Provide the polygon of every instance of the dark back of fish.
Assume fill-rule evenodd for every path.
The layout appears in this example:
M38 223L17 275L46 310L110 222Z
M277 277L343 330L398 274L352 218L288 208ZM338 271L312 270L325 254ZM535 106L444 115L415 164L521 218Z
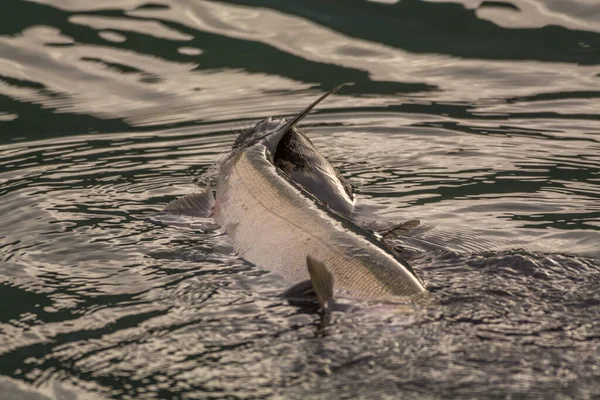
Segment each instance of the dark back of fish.
M292 181L299 185L333 210L347 217L351 215L354 210L354 196L351 186L328 161L325 157L321 155L309 139L301 132L293 128L282 137L277 146L273 157L275 166L285 173Z

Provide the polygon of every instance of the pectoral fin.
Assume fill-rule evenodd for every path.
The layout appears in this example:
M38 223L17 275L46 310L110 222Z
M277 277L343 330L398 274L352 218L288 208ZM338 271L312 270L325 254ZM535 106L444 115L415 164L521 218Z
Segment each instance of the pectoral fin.
M193 217L208 217L212 216L215 199L210 184L203 191L186 195L169 203L164 210L166 212L171 214L192 216Z
M314 291L323 310L327 310L329 308L329 304L333 294L333 277L324 264L309 255L307 258L307 266Z

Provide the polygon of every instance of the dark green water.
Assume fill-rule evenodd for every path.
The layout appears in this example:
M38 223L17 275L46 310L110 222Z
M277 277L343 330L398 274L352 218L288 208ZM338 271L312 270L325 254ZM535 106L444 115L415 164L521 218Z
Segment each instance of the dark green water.
M355 0L337 1L64 0L2 1L0 20L0 399L177 398L591 398L600 396L600 21L600 4L594 0L421 1L405 0L391 4ZM194 221L166 226L151 219L169 201L194 189L188 176L201 174L231 146L233 130L268 116L292 115L324 91L343 82L353 82L326 102L307 120L306 133L359 192L359 202L376 205L381 221L420 219L424 227L417 235L442 243L444 251L419 251L410 262L434 294L436 303L399 312L389 310L335 314L330 326L319 330L318 317L281 301L279 280L235 256L225 235L201 233Z

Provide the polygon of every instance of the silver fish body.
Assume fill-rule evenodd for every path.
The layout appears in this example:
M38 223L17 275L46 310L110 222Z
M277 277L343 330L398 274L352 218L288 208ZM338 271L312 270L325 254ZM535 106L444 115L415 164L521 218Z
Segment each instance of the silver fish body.
M326 93L290 120L275 120L268 118L241 132L228 155L219 165L219 175L215 199L210 186L201 193L192 193L169 203L165 209L166 213L205 217L211 216L226 230L239 254L248 261L268 270L278 273L291 287L286 293L304 293L310 283L323 309L328 309L332 296L383 301L393 301L426 293L425 287L405 260L370 233L349 220L354 211L354 198L351 188L337 171L295 127L319 102L341 87L337 87Z
M412 296L424 293L426 289L407 264L370 235L339 214L331 210L293 182L285 173L275 166L273 155L279 142L288 130L288 122L267 119L262 128L258 124L254 137L237 147L222 165L218 182L214 215L216 222L222 226L231 238L237 251L246 260L268 270L276 272L292 285L311 279L307 270L307 257L312 257L325 265L334 278L334 296L338 296L369 300L392 300L397 297Z

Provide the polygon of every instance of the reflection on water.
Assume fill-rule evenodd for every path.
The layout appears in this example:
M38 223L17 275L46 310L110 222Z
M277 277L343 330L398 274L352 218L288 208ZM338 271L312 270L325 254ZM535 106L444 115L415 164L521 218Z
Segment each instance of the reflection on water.
M334 2L218 1L181 0L173 1L8 0L0 25L0 222L0 391L10 398L159 398L254 397L317 398L446 397L500 395L599 397L600 313L600 66L598 8L592 0L346 1L343 6ZM421 219L423 226L413 234L436 244L435 250L414 252L411 262L433 293L434 303L406 309L334 314L332 324L320 331L317 316L281 301L279 280L235 257L225 234L203 231L199 221L158 222L152 218L168 201L192 190L190 175L202 175L232 144L232 132L267 115L290 115L309 103L319 93L343 82L352 82L310 116L306 130L316 145L359 190L359 202L375 206L381 220Z

